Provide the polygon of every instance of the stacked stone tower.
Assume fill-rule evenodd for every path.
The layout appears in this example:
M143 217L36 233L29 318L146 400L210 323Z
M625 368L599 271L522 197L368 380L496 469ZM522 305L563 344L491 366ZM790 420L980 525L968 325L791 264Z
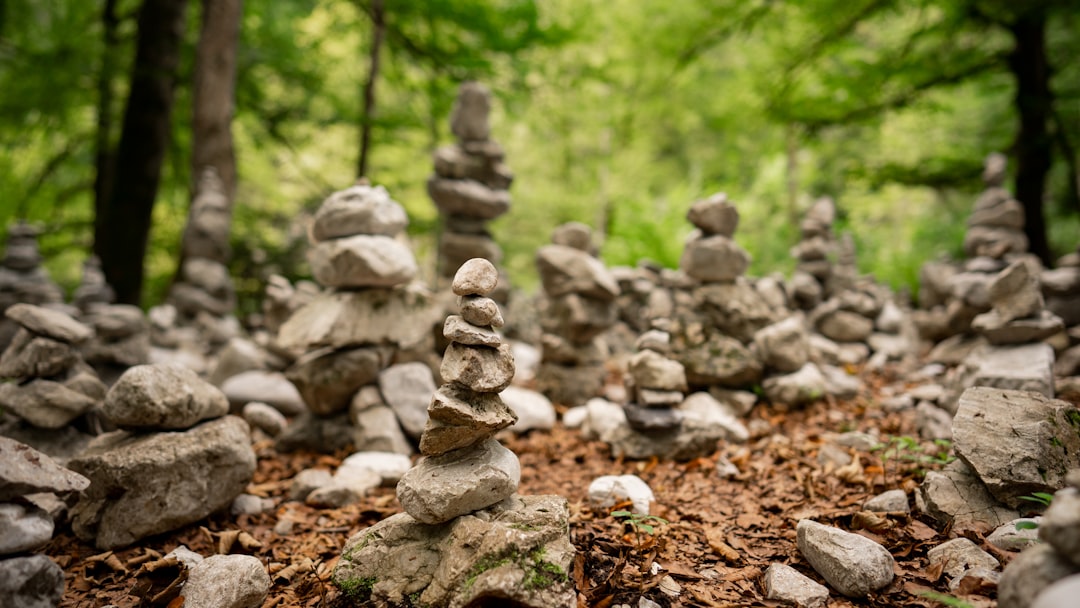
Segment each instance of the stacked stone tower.
M511 199L508 189L514 177L503 161L504 153L499 143L490 138L489 116L492 96L484 85L474 82L462 83L451 117L451 130L457 140L455 144L440 148L434 154L434 174L428 181L428 193L439 210L443 225L438 248L438 275L448 280L464 262L472 258L484 258L497 265L502 261L502 251L489 232L486 224L510 210Z

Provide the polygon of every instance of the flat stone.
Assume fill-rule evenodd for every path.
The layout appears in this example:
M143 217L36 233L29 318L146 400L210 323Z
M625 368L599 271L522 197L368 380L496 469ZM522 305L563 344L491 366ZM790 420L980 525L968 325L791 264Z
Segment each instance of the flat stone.
M636 400L638 404L648 407L671 407L679 405L685 399L685 395L682 391L670 390L661 390L635 387Z
M0 556L4 556L23 552L32 551L45 545L52 537L54 526L52 518L43 510L36 507L10 503L0 503Z
M688 390L685 368L681 363L651 350L644 350L632 355L627 364L628 372L634 380L635 386L642 388L671 391L684 391Z
M1001 525L986 537L986 542L1000 549L1007 551L1020 551L1032 545L1039 543L1038 530L1042 519L1041 515L1033 518L1019 518ZM1022 526L1018 528L1018 524L1027 524L1027 526Z
M492 438L478 445L423 459L402 478L398 485L397 496L405 512L423 523L438 524L493 505L507 498L515 492L520 481L520 465L515 455Z
M352 454L343 460L340 468L350 468L367 469L379 475L381 486L395 486L400 479L409 469L412 465L410 458L406 455L398 453L377 451L360 451Z
M706 236L702 234L692 234L686 244L678 266L691 277L707 282L730 282L743 275L750 264L751 256L729 237L719 234Z
M773 563L766 570L764 576L764 583L767 599L776 600L802 608L824 608L829 598L829 590L796 570L790 566L778 563Z
M996 499L1016 509L1026 503L1020 498L1036 492L1052 492L1065 485L1065 476L1070 468L1080 468L1080 436L1073 420L1080 419L1080 410L1067 402L1049 399L1037 393L984 387L966 389L960 398L958 411L953 420L953 445L958 457L970 465Z
M367 389L361 389L350 406L349 418L352 430L350 434L355 440L355 446L367 450L392 452L400 454L409 455L416 451L402 429L398 419L392 409L381 403L369 406L363 405L360 400L362 393ZM377 389L370 387L377 393Z
M147 318L139 307L133 305L113 304L103 307L95 308L89 316L89 322L93 327L97 338L109 341L114 341L147 332L149 328Z
M689 348L682 353L679 360L683 364L688 382L697 385L718 385L731 388L747 387L756 383L762 378L763 366L759 359L747 348L735 338L714 333L702 344Z
M1038 529L1038 537L1053 547L1060 554L1080 569L1080 490L1070 487L1056 492L1052 501L1043 516Z
M445 214L459 215L481 219L494 219L506 213L511 207L511 198L508 190L494 189L480 182L468 179L445 179L434 176L427 181L427 192L440 211Z
M103 412L108 419L120 428L158 430L180 430L190 428L201 421L226 415L229 411L229 401L220 390L199 377L189 369L176 365L144 365L133 367L124 372L109 391L104 402Z
M645 481L634 475L623 475L617 476L609 475L596 478L590 483L587 494L590 505L596 509L607 509L618 503L629 500L632 504L631 511L636 514L649 515L651 503L655 501L654 493Z
M99 436L84 452L68 464L72 469L90 479L92 484L80 495L79 501L72 509L72 530L84 541L93 542L98 549L107 550L129 545L144 537L172 530L196 521L219 509L226 508L251 480L255 469L255 453L251 450L248 425L239 417L225 416L199 425L187 431L134 435L124 430Z
M294 384L281 372L261 370L251 370L234 375L226 379L220 388L233 408L240 408L251 402L267 403L287 416L297 415L307 410L304 400Z
M329 483L315 489L305 497L305 504L321 508L338 508L357 503L373 489L381 485L381 478L378 473L368 468L353 466L349 467L341 466L334 474Z
M536 263L544 291L549 297L554 298L572 293L606 302L614 300L620 292L617 282L600 260L583 251L568 246L551 244L540 247L536 254Z
M77 351L72 345L45 337L37 336L22 328L16 334L7 348L0 357L0 377L9 378L46 377L60 375L81 360Z
M824 397L826 393L826 380L820 369L812 363L808 363L796 372L784 375L769 377L762 384L765 395L772 403L794 407L806 404Z
M379 346L338 349L320 349L306 353L285 371L285 376L295 386L307 407L315 414L326 416L345 410L348 406L352 397L360 387L375 382L380 372L388 365L392 355L391 349Z
M800 552L816 571L837 591L849 597L861 598L892 583L895 562L891 554L879 544L865 537L809 520L799 520L797 527L797 544Z
M966 571L975 568L985 568L989 570L996 570L1000 565L997 559L981 549L969 539L962 537L951 540L934 547L926 553L930 566L941 564L943 568L943 573L952 580L961 578Z
M767 367L783 373L793 372L799 369L808 362L810 350L808 336L800 316L793 316L784 320L761 329L754 336L754 343L758 348L763 363Z
M875 512L897 512L910 513L910 508L907 496L904 490L900 489L895 489L884 492L867 500L863 507L865 510Z
M392 366L379 373L378 385L384 401L395 413L406 433L415 438L419 438L425 427L428 418L427 409L436 390L436 385L431 370L426 364L418 362L409 362Z
M940 471L928 471L919 490L926 513L943 525L952 525L953 529L959 530L975 528L989 530L1000 526L1019 517L1017 512L997 503L979 478L964 461L958 460L947 465Z
M575 608L577 593L569 576L574 556L574 548L569 539L569 512L565 498L553 496L515 496L490 508L454 519L443 525L431 526L417 521L406 513L394 515L358 533L348 540L331 578L340 589L353 593L353 601L374 605L477 606L515 606L523 608Z
M189 569L183 588L184 608L257 608L262 606L272 586L272 582L262 562L256 556L232 554L234 555L211 555Z
M61 466L49 456L27 445L7 437L0 436L0 503L29 494L45 492L57 493L76 492L86 489L90 482L87 478Z
M675 431L680 428L684 416L680 411L668 408L652 408L628 403L624 408L627 422L632 429L645 433L662 433Z
M995 309L977 316L972 320L971 329L982 334L991 344L998 345L1023 344L1042 341L1064 330L1065 326L1062 318L1047 310L1039 311L1034 317L1005 321Z
M5 411L21 418L36 427L48 429L58 429L64 427L83 414L98 405L99 401L81 393L72 390L59 383L48 380L36 379L22 385L7 383L0 384L0 407Z
M503 401L497 393L477 393L451 385L444 385L437 390L431 400L427 411L428 419L420 440L420 451L426 455L437 455L474 445L492 436L500 430L511 426L517 421L516 415Z
M460 315L449 315L444 323L443 334L446 339L456 343L471 346L482 346L497 347L502 344L502 337L490 327L477 326L465 321Z
M63 312L24 303L19 303L8 307L5 311L5 316L33 333L69 344L79 344L86 341L93 335L93 331L89 328Z
M687 419L699 422L702 426L711 427L719 430L728 441L739 443L746 442L749 438L749 431L739 418L737 410L727 403L716 399L711 393L698 391L689 395L677 408Z
M309 250L309 261L314 278L322 285L337 288L376 287L391 287L407 283L417 276L418 270L413 254L407 245L394 238L378 235L357 235L320 242Z
M1026 263L1018 260L1012 263L998 274L989 285L988 293L990 302L994 310L1003 322L1007 322L1032 316L1042 310L1044 303L1038 278L1032 275Z
M475 326L485 327L489 326L497 328L504 326L505 322L497 303L493 299L483 296L470 295L460 297L459 306L461 317L467 322Z
M1077 567L1055 552L1051 546L1046 544L1037 544L1025 550L1012 560L1004 570L998 585L998 608L1028 608L1032 606L1037 596L1055 582L1078 573Z
M822 317L817 323L817 328L825 337L838 342L863 342L869 338L873 330L873 320L857 313L845 310L837 310Z
M1047 397L1054 397L1052 371L1054 359L1053 349L1045 343L1038 343L1010 346L985 346L972 351L963 364L973 369L969 385L995 388L1037 392Z
M728 201L726 193L721 192L704 199L695 202L687 212L687 219L705 234L710 235L718 234L731 238L737 228L739 220L739 214L735 206Z
M508 344L502 344L498 349L481 346L467 346L451 343L445 352L440 370L440 374L444 382L456 384L477 392L500 392L511 384L515 372L512 350Z
M65 584L63 569L45 555L32 555L25 557L16 557L0 561L0 605L22 608L54 608L60 604L64 592Z
M395 236L406 228L409 219L403 207L392 199L384 187L376 186L357 185L334 193L323 202L315 213L312 229L312 235L316 241L347 237L361 234L374 235Z

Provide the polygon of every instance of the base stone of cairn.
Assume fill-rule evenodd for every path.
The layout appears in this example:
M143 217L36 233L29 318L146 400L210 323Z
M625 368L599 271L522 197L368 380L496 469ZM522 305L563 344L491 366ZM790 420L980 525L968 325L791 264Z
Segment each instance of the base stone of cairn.
M518 457L492 437L496 432L513 424L517 418L498 396L509 385L514 373L513 357L492 328L502 317L490 296L498 281L498 272L488 260L477 258L467 261L453 278L452 292L459 297L460 315L450 315L443 329L451 344L444 358L442 374L445 384L433 395L420 445L424 457L400 479L396 492L405 512L388 518L350 538L333 573L333 582L352 603L376 606L428 606L432 608L458 607L495 604L541 608L576 606L576 594L568 575L575 552L568 533L568 501L558 496L521 497L515 494L521 476Z

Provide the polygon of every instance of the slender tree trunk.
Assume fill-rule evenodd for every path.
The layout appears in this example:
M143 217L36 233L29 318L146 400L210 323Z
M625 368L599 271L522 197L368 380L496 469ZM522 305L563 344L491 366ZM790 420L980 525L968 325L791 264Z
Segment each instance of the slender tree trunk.
M171 116L184 27L184 18L187 0L145 0L139 10L135 61L132 70L130 91L124 114L121 136L117 151L114 181L104 214L96 218L95 251L100 258L106 278L116 291L118 302L139 304L144 274L143 263L149 236L153 207L158 189L163 161L171 140Z
M799 127L794 123L788 123L786 130L786 167L787 207L788 222L797 229L799 223L798 197L799 191L798 166L799 138Z
M1009 57L1009 65L1017 81L1016 104L1020 121L1020 125L1015 144L1017 158L1016 195L1024 206L1026 218L1025 231L1030 241L1030 250L1049 266L1052 257L1046 235L1043 205L1046 178L1052 163L1052 138L1047 124L1051 114L1052 94L1049 86L1050 68L1046 51L1046 14L1038 9L1023 13L1009 28L1014 38L1015 45Z
M363 89L363 108L360 127L360 147L357 168L357 178L367 177L370 156L371 142L371 135L376 107L376 85L379 71L381 50L385 34L385 16L383 0L373 0L371 8L372 30L372 39L370 53L370 65L368 78Z
M115 53L119 42L117 33L119 22L116 12L116 0L106 0L102 15L103 37L104 46L101 66L97 80L98 101L97 106L97 128L95 142L95 167L94 198L95 218L104 218L111 190L115 162L114 150L111 145L113 125L112 113L113 99L112 81L115 74ZM95 241L105 236L98 233L101 224L95 221Z
M196 52L193 101L192 179L195 183L205 167L214 167L222 181L230 204L234 199L237 181L235 156L231 128L235 102L236 56L243 6L242 0L202 0L202 17L200 34Z

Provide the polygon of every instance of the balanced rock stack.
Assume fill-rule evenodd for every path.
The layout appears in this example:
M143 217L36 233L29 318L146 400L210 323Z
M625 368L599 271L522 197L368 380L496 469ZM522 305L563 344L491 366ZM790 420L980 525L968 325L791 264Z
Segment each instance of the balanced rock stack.
M180 325L190 325L198 319L205 325L230 316L236 305L235 292L227 265L230 256L229 231L231 220L230 207L224 184L213 167L207 167L201 173L182 241L182 263L177 281L172 285L167 299L178 311ZM220 340L231 336L229 331L213 331L207 336Z
M41 258L37 241L39 230L34 226L22 220L9 227L4 255L0 262L0 313L16 303L25 303L39 305L63 302L63 292L51 279L45 269L41 267ZM13 323L0 321L0 347L6 346L16 329Z
M1023 206L1001 185L1004 172L993 169L992 165L1002 164L1001 155L991 155L987 160L984 175L987 187L977 199L968 220L968 227L964 241L964 251L970 257L989 257L995 259L1003 259L1008 254L1026 253L1028 249L1028 240L1024 232L1025 218Z
M975 317L972 322L972 329L985 337L992 344L999 345L1038 342L1063 330L1064 326L1062 319L1045 308L1044 301L1038 278L1032 272L1027 263L1018 259L995 276L988 288L988 298L992 310Z
M94 331L64 313L28 304L17 304L6 309L5 316L19 325L19 329L10 344L0 357L0 378L16 380L0 384L0 407L6 413L13 414L33 427L44 429L60 429L101 404L107 390L92 368L85 363L79 348L91 339Z
M308 255L315 280L329 289L313 297L280 326L274 350L295 359L285 374L296 387L311 413L295 421L278 440L279 448L339 449L352 442L362 449L368 449L354 424L350 431L346 412L362 387L374 384L381 373L404 350L429 352L434 311L431 293L414 280L418 269L413 255L402 234L409 220L404 210L382 187L359 184L329 196L317 210L310 235L313 246ZM387 407L365 398L353 410ZM330 440L323 431L332 431L338 439Z
M3 532L0 536L0 606L58 606L65 587L63 570L46 555L27 554L42 547L52 538L55 524L53 515L37 503L46 504L46 500L57 502L57 494L64 495L84 490L90 483L88 479L63 467L47 455L12 439L0 436L0 528Z
M834 237L833 230L836 214L835 202L829 197L821 197L814 202L800 223L801 240L790 252L797 261L796 269L788 288L794 301L802 310L810 310L825 298L824 290L833 272L831 257L835 254L837 246Z
M158 534L192 523L230 504L252 479L256 460L250 444L248 424L238 417L228 416L229 402L220 391L181 365L138 365L127 370L107 392L102 412L111 423L122 429L98 436L67 466L92 481L71 511L74 534L104 550L125 546L149 535Z
M502 251L487 229L487 223L507 212L512 202L508 190L514 177L504 162L503 148L490 137L489 117L492 95L484 85L474 82L466 82L461 85L451 117L451 131L458 140L456 144L440 148L434 154L434 174L427 182L428 193L440 212L443 225L439 243L438 275L448 280L464 262L472 258L485 258L497 266L502 260ZM499 293L497 299L504 300Z
M592 255L591 230L582 223L568 223L554 230L551 244L543 246L537 251L536 262L545 296L540 303L541 344L542 348L541 363L537 373L537 388L554 402L574 406L579 405L600 393L604 380L604 365L610 351L602 335L618 320L615 301L620 292L617 282L601 261Z
M99 305L111 304L115 299L115 292L107 282L101 267L99 257L91 255L83 262L83 271L80 283L73 295L73 303L81 312L86 313Z
M517 456L492 437L496 432L514 423L517 418L498 396L515 374L511 351L494 330L502 321L498 305L489 297L497 285L498 271L488 260L478 258L466 261L453 278L452 290L459 298L460 314L447 317L444 332L450 341L441 370L445 384L435 393L428 408L429 418L419 444L424 457L398 482L397 495L405 512L382 521L348 540L332 579L353 601L381 605L422 605L434 607L498 604L535 607L573 607L576 596L567 574L574 552L568 536L568 507L565 499L553 496L519 497L515 494L521 475Z
M670 334L659 330L650 330L641 335L637 343L638 352L631 357L628 363L629 388L633 399L624 408L628 424L632 429L644 433L677 432L682 424L682 414L675 407L683 402L685 393L688 389L684 366L667 356L670 351Z

